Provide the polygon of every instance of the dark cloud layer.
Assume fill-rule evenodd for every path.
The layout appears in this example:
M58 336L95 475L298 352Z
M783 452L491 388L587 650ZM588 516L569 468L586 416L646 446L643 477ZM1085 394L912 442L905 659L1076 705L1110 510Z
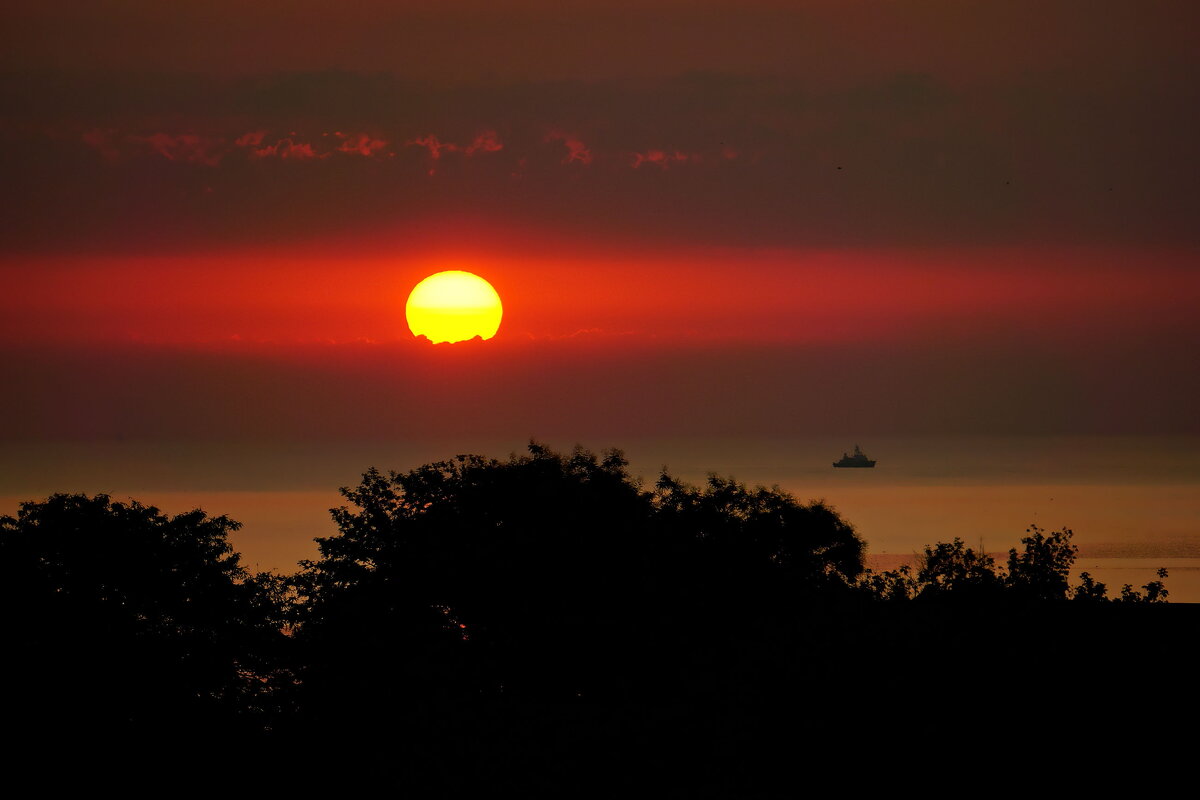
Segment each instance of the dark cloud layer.
M6 112L0 125L0 170L4 176L2 242L7 249L202 248L242 242L405 229L448 217L475 217L500 225L612 238L660 238L698 243L833 245L1037 241L1195 244L1199 163L1193 152L1198 89L1184 82L1097 87L1084 94L1054 82L1013 81L1001 86L962 87L928 74L895 74L834 90L803 80L700 72L662 79L471 84L440 88L386 75L323 72L223 79L178 75L71 76L12 72L3 79Z
M1191 59L1197 10L1190 0L981 0L681 0L509 0L503 3L469 0L441 4L406 0L362 0L341 4L320 0L245 3L240 0L210 0L204 3L165 3L160 0L59 0L55 3L14 5L7 10L0 65L13 69L184 71L214 75L253 75L271 71L342 70L387 72L423 80L471 81L485 75L503 79L599 79L672 75L690 69L814 78L823 84L900 71L930 72L965 81L1024 73L1066 72L1086 83L1128 74L1137 79L1171 67L1173 59Z
M1178 0L873 1L692 0L483 3L327 2L166 4L147 0L67 1L10 9L0 52L0 248L27 249L185 249L416 228L450 216L594 238L652 238L707 243L826 245L1016 241L1196 243L1198 163L1192 142L1199 112L1195 34L1198 5Z

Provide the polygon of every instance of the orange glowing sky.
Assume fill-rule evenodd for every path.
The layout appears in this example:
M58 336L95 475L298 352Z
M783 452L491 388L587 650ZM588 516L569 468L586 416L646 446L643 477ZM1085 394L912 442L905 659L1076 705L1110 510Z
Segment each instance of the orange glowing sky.
M1102 338L1187 326L1200 302L1200 283L1189 252L1049 248L805 250L710 248L677 248L669 252L545 253L403 253L367 256L361 253L249 251L180 256L46 257L11 262L5 285L6 312L0 324L0 341L7 343L140 342L200 345L241 340L277 344L366 341L384 343L409 339L403 302L415 284L432 272L462 268L486 277L504 299L506 319L502 340L520 341L586 335L621 338L624 346L642 347L651 341L704 343L726 341L804 343L913 338L946 330L1041 330L1053 341L1077 331Z
M116 14L82 2L15 8L0 55L0 197L0 353L18 385L0 401L8 437L154 438L404 434L407 425L513 433L649 430L757 430L1196 431L1194 359L1200 340L1199 260L1195 3L1056 0L1003 2L725 2L456 4L446 8L371 0L348 10L305 0L280 14L221 0L196 8L123 0ZM504 326L486 346L423 351L405 326L404 300L417 281L437 270L470 270L490 280L504 301Z

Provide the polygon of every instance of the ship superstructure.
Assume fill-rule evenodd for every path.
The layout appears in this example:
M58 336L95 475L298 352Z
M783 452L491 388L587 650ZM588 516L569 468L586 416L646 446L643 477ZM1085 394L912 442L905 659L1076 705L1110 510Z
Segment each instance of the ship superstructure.
M867 457L863 452L857 443L854 448L853 453L849 454L844 452L841 459L833 463L834 468L874 468L877 462Z

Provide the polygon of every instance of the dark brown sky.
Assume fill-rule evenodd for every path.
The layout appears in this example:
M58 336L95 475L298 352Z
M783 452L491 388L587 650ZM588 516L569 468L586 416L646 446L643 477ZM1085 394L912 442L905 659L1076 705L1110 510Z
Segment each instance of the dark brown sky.
M461 425L438 395L447 385L405 350L401 311L406 288L433 269L469 266L496 283L510 312L488 367L452 378L458 394L496 399L468 414L481 431L651 430L682 422L688 432L798 430L1193 431L1200 253L1196 4L1180 2L757 2L395 3L216 3L70 2L6 9L0 52L0 338L6 366L30 377L3 402L11 436L151 437L335 434L339 419L401 435L386 407L403 408L427 430ZM357 340L380 343L378 352L321 349Z
M393 73L421 80L477 81L481 78L544 80L666 76L689 70L771 74L814 79L818 84L847 83L895 71L940 73L957 81L1000 80L1039 74L1071 75L1092 86L1121 77L1132 80L1185 67L1192 59L1194 5L1176 0L1112 1L1056 0L962 3L955 0L743 0L736 2L705 0L579 0L569 3L523 0L500 3L465 0L451 4L364 0L339 6L321 0L245 3L227 0L185 5L141 0L51 2L9 8L4 64L19 69L182 71L224 75L332 69Z
M223 1L184 6L148 2L62 3L11 10L2 57L5 192L3 238L13 248L195 248L237 242L366 231L467 214L496 226L743 244L841 245L1008 241L1196 243L1198 166L1192 147L1198 112L1194 4L1153 2L916 2L455 4L357 3L350 10L318 2L248 4ZM489 132L499 150L464 151ZM563 164L573 140L591 160ZM447 147L432 165L430 135Z

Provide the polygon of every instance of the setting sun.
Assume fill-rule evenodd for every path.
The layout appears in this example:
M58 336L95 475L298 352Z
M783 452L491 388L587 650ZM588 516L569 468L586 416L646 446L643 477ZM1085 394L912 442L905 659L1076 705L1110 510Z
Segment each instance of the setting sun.
M424 336L434 343L466 341L477 336L483 339L491 339L499 329L503 311L499 295L487 281L469 272L455 270L439 272L426 278L416 285L409 296L406 306L407 323L414 336Z

